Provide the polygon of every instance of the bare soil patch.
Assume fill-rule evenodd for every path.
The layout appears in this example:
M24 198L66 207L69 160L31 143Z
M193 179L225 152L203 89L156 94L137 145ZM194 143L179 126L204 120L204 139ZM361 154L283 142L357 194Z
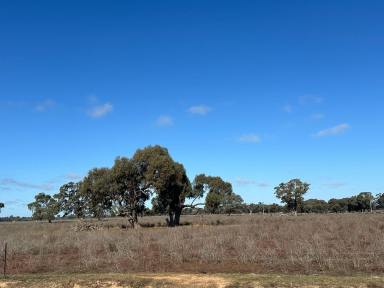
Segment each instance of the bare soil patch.
M384 276L376 276L362 275L343 277L337 276L315 275L301 276L303 275L285 275L271 274L267 275L249 274L198 274L176 273L146 273L142 274L66 274L54 275L50 274L38 275L20 275L15 277L11 280L0 280L0 288L93 288L181 288L274 288L278 287L287 288L361 288L375 288L384 287Z

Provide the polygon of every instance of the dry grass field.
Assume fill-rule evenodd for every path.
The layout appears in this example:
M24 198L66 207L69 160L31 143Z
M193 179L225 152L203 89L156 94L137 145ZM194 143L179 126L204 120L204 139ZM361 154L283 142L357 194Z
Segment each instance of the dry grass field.
M182 216L183 226L175 228L162 227L165 217L145 217L140 220L144 227L139 229L123 229L125 219L111 219L93 223L99 229L88 231L78 231L78 221L55 222L51 224L39 222L0 223L0 247L8 242L8 271L10 275L19 275L29 273L125 273L209 273L263 273L345 275L353 275L357 273L380 275L384 270L384 214L329 214L325 215L304 215L292 216L270 215L226 215Z

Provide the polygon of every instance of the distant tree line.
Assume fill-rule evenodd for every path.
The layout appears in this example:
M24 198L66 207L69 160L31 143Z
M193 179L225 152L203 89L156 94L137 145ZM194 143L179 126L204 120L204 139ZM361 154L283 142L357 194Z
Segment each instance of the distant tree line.
M253 213L270 213L283 212L306 213L327 213L331 212L335 213L348 212L366 212L378 209L384 209L384 193L375 196L370 192L362 192L355 196L339 199L332 198L328 202L320 199L312 199L304 200L304 194L309 190L310 184L303 182L299 179L293 179L288 182L279 184L275 189L275 196L282 201L285 205L283 206L275 204L266 205L262 203L247 205L246 209Z
M310 188L310 184L297 179L293 179L274 188L276 197L284 204L246 204L240 196L233 192L232 184L217 176L197 175L192 182L188 179L184 166L173 160L166 148L159 146L150 146L143 149L138 149L131 158L117 157L112 168L94 168L79 182L70 182L61 186L58 192L52 196L44 193L37 194L34 201L27 206L32 212L32 219L51 221L58 217L75 217L80 218L91 217L98 218L120 216L127 218L131 226L135 227L138 222L138 216L149 215L167 215L168 226L179 226L181 214L209 213L215 214L252 213L325 213L358 212L371 211L375 209L384 209L384 193L374 196L369 192L364 192L348 198L324 200L314 199L304 200L304 196ZM151 210L146 204L151 199ZM204 202L198 201L206 196ZM5 206L0 202L0 209Z
M280 205L275 203L271 204L265 204L260 202L256 204L243 204L240 209L235 212L242 213L288 213L292 212L303 213L332 213L355 212L367 212L384 209L384 194L378 194L375 198L371 192L362 192L355 196L338 199L333 198L328 201L317 199L313 199L303 200L300 208L296 211L292 211L288 205Z

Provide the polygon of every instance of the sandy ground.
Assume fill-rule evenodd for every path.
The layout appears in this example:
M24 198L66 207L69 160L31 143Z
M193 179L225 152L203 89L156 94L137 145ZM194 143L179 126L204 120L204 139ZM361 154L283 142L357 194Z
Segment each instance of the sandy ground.
M157 280L161 280L172 283L180 287L210 287L225 288L231 284L230 280L219 276L213 275L201 275L181 274L176 275L155 275L151 276L152 279Z
M140 288L174 288L178 287L183 288L191 287L196 288L262 288L292 287L315 288L377 288L384 287L384 276L379 276L359 275L347 277L309 275L305 276L295 275L278 275L274 274L268 275L246 274L196 274L174 273L159 273L153 274L147 273L145 274L78 274L70 275L66 274L56 275L49 274L37 275L28 275L18 276L7 279L0 279L0 288L87 288L121 288L125 287Z

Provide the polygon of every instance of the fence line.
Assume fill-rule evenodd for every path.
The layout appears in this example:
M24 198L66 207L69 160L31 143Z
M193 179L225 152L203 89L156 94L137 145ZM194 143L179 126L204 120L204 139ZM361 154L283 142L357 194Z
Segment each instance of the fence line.
M7 269L6 271L7 267L7 243L5 243L4 250L4 260L3 275L5 279L7 275Z

